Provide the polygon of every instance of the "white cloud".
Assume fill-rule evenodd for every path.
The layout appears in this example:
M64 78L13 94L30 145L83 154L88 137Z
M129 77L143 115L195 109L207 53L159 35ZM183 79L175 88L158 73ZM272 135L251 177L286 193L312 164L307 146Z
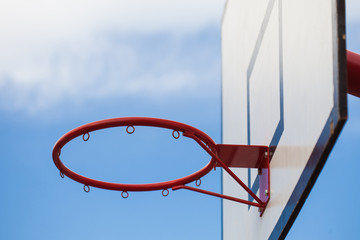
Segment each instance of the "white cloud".
M178 46L175 41L181 41L210 25L219 24L223 10L225 0L151 0L94 0L90 1L80 0L31 0L0 1L0 108L4 108L36 111L52 107L64 99L82 102L89 98L131 94L138 94L154 96L193 89L202 85L208 79L189 67L177 66L178 58L184 57L170 51L168 55L156 56L156 53L145 53L143 48L130 41L137 40L162 32L167 36L172 35L178 38L170 40L172 47L182 51L185 46ZM346 0L347 20L351 22L360 21L360 0ZM141 59L145 56L152 57L156 64L155 69L146 68L148 64ZM117 41L111 38L114 32L123 39Z
M96 99L117 96L138 95L152 97L164 96L178 92L185 91L190 92L199 85L199 73L194 69L178 66L176 61L178 57L173 58L171 53L160 56L152 56L145 52L141 52L138 46L121 42L114 42L109 38L93 41L93 45L79 46L75 49L64 46L52 50L49 55L45 55L41 58L19 60L11 75L5 75L0 86L0 91L4 92L0 98L3 102L3 107L28 110L34 112L51 107L64 99L79 102L89 99ZM154 61L151 67L147 67L147 61ZM167 63L171 68L166 68Z
M159 33L178 37L169 44L175 44L185 38L210 25L219 24L223 9L224 1L208 0L181 0L162 1L158 0L148 1L144 0L120 1L113 0L91 1L80 0L76 1L65 0L61 1L50 0L44 1L39 0L33 1L12 0L0 2L0 31L2 36L0 42L0 107L23 109L30 111L36 111L51 107L63 99L72 99L76 101L80 101L95 97L100 97L123 94L142 94L155 95L179 91L197 86L198 79L190 68L183 67L178 69L161 66L162 62L155 65L155 70L163 70L155 72L151 69L143 70L147 66L143 59L146 50L140 48L135 41L146 41L146 37ZM163 59L151 52L153 60L170 62L176 65L176 59L172 59L174 53L170 51L168 55L162 55ZM112 35L114 33L122 39L116 40Z

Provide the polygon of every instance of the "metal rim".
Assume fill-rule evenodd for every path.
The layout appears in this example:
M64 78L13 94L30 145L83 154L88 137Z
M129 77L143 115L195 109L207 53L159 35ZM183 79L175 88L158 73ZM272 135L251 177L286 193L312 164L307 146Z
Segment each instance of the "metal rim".
M111 190L124 191L146 191L161 190L174 187L174 186L183 185L195 181L199 179L211 171L215 167L216 161L213 157L206 166L194 173L179 179L157 183L139 184L126 184L106 182L86 177L76 173L65 166L60 159L60 154L62 147L75 138L91 132L103 129L123 126L127 127L131 126L135 130L134 126L141 126L156 127L170 129L176 132L182 132L184 136L202 141L212 152L217 153L216 143L205 133L191 126L181 123L164 119L141 117L127 117L123 118L115 118L98 121L86 124L71 130L59 139L54 146L52 155L54 163L61 173L74 180L83 184L94 187Z

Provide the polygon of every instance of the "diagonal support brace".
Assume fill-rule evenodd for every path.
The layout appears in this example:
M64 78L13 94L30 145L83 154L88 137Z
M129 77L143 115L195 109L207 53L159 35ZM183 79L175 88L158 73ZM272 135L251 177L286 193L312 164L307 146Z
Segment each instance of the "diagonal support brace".
M194 139L215 161L217 167L221 167L256 201L256 203L222 194L212 192L188 186L182 185L172 187L172 190L185 189L221 198L257 207L259 207L260 215L261 217L270 198L270 186L269 147L265 146L232 145L221 144L217 144L217 152L212 151L209 147L194 134L190 133L184 132L184 136ZM259 192L259 197L242 181L239 178L229 167L242 168L257 168L258 170L260 183Z

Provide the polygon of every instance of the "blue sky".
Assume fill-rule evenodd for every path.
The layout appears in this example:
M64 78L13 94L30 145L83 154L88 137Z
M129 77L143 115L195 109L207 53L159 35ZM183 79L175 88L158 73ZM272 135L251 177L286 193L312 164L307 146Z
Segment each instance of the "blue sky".
M207 133L217 142L221 142L221 75L220 22L225 1L150 1L76 1L16 1L0 3L0 30L3 36L0 42L0 122L2 158L0 172L0 179L3 184L0 202L0 239L221 239L221 207L219 199L183 190L172 192L165 199L160 192L130 193L129 199L122 199L119 192L91 188L90 193L84 193L82 185L67 178L61 179L51 159L52 148L58 138L71 129L89 122L113 117L142 116L171 119L192 125ZM184 176L202 167L209 159L198 147L183 139L174 142L169 132L155 129L137 128L135 135L128 136L120 129L93 134L90 142L75 141L64 148L62 155L69 167L84 175L105 180L133 183L161 181ZM360 195L357 191L357 170L360 166L356 149L360 141L360 100L349 95L349 119L319 178L289 234L287 239L355 239L358 233L358 217L360 212L353 203ZM348 2L347 48L360 53L360 4L353 0ZM203 177L202 188L220 192L220 170Z

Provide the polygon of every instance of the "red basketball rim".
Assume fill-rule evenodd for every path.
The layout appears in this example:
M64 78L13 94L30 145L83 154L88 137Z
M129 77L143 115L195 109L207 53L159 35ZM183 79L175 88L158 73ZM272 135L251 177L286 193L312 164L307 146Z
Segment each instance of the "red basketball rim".
M173 130L173 137L177 139L181 132L187 137L191 138L195 137L200 140L213 152L217 154L217 150L216 143L205 133L191 126L177 122L163 119L140 117L127 117L123 118L116 118L103 120L85 124L70 131L60 138L56 143L53 149L53 160L56 166L60 171L61 175L65 175L72 179L85 185L111 190L124 191L145 191L162 190L174 187L175 186L184 185L199 179L211 171L217 163L213 157L207 165L198 171L185 177L169 181L145 184L130 184L114 183L97 180L83 176L69 169L61 162L60 158L61 150L65 145L76 137L83 136L83 140L86 141L89 139L89 133L95 131L108 128L126 126L129 134L133 133L135 129L134 126L143 126L164 128Z

